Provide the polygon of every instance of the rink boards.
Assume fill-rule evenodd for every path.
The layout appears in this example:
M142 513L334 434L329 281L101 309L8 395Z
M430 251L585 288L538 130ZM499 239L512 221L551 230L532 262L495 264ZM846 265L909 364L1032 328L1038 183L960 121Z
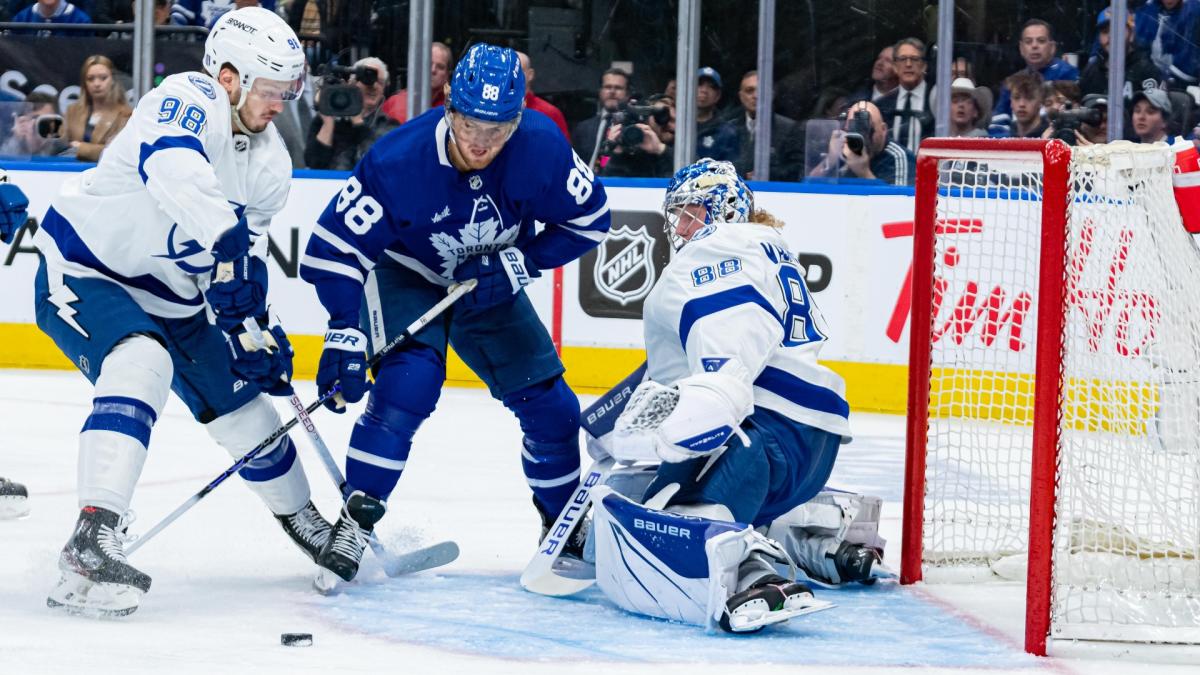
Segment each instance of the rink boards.
M799 256L817 303L831 330L822 358L847 379L847 399L855 409L894 412L904 411L907 370L907 278L911 256L912 189L883 186L754 184L759 204L789 223L784 235ZM587 392L608 389L644 359L639 305L668 256L659 213L665 181L650 179L608 179L605 183L613 213L612 236L597 252L565 267L561 292L563 357L571 385ZM311 287L296 276L299 258L316 217L341 186L345 173L297 170L288 202L272 224L271 302L297 347L296 376L313 377L326 317ZM0 367L27 368L70 368L68 363L34 324L32 286L37 260L28 230L12 245L0 245L0 282L7 291L0 295L0 337L6 345ZM76 164L4 163L4 167L30 197L30 216L39 222L62 182L87 166ZM549 273L527 290L544 321L552 326L556 287ZM460 384L479 383L461 362L452 357L448 378Z

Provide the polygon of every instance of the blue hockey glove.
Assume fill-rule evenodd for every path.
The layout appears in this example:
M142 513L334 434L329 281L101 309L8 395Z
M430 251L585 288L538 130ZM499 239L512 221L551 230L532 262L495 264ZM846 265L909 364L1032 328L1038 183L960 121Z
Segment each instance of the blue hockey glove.
M257 385L259 389L272 396L289 396L294 393L292 383L294 349L280 325L269 325L266 315L256 318L248 318L226 337L233 357L231 369L234 374Z
M0 241L6 244L11 242L15 233L27 220L28 199L21 189L16 185L5 182L0 182ZM2 178L7 182L7 175Z
M324 405L330 410L339 414L345 411L346 403L357 403L371 387L367 379L366 338L364 334L355 328L348 327L336 328L331 326L326 333L323 351L319 362L316 380L319 394L323 394L338 386L339 393L325 401Z
M218 326L227 333L232 333L245 317L262 316L266 314L267 270L265 261L249 254L249 228L244 218L215 242L211 252L215 262L209 287L205 295L210 307L217 318Z
M486 309L512 300L517 293L540 275L540 271L526 259L521 250L515 247L509 247L493 253L480 255L467 259L456 267L454 274L455 280L461 283L469 279L478 279L478 284L473 291L463 296L459 301L460 306L471 309Z

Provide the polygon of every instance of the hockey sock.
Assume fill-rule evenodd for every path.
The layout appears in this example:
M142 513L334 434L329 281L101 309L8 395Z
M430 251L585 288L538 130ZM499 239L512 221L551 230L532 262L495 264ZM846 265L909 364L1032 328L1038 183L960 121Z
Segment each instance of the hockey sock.
M410 453L413 436L421 424L435 409L444 377L444 365L435 351L422 347L404 350L385 360L379 371L365 410L356 423L351 435L346 464L347 484L351 490L359 490L376 499L386 501L397 484Z
M238 473L246 483L266 504L275 515L294 514L310 501L310 488L301 463L298 459L295 447L289 437L285 435L272 446L265 449ZM261 442L282 425L278 412L267 396L261 394L240 408L205 425L211 436L235 458L240 458Z
M554 379L531 386L504 397L503 403L516 414L525 435L522 454L522 464L524 473L538 503L546 513L557 515L567 503L577 486L580 473L580 462L578 442L579 420L579 401L560 375Z
M80 436L78 471L78 497L80 506L98 506L120 514L127 509L145 460L152 428L166 401L173 371L169 354L157 341L144 335L136 335L125 339L110 351L102 363L100 376L96 380L93 409L83 426Z

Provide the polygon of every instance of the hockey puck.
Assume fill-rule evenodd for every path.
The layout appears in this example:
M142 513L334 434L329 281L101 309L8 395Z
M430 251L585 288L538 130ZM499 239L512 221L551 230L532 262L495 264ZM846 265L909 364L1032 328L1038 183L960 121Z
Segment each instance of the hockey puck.
M296 646L300 647L307 646L312 646L313 642L313 636L309 633L282 633L280 640L282 645L287 646Z

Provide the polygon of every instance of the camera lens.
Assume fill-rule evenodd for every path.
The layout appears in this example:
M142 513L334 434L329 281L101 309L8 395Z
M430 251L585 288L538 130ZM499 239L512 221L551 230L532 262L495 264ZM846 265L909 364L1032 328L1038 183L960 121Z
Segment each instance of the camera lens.
M640 128L631 125L623 127L620 133L619 141L622 146L629 148L635 148L643 142L644 138L644 133Z

